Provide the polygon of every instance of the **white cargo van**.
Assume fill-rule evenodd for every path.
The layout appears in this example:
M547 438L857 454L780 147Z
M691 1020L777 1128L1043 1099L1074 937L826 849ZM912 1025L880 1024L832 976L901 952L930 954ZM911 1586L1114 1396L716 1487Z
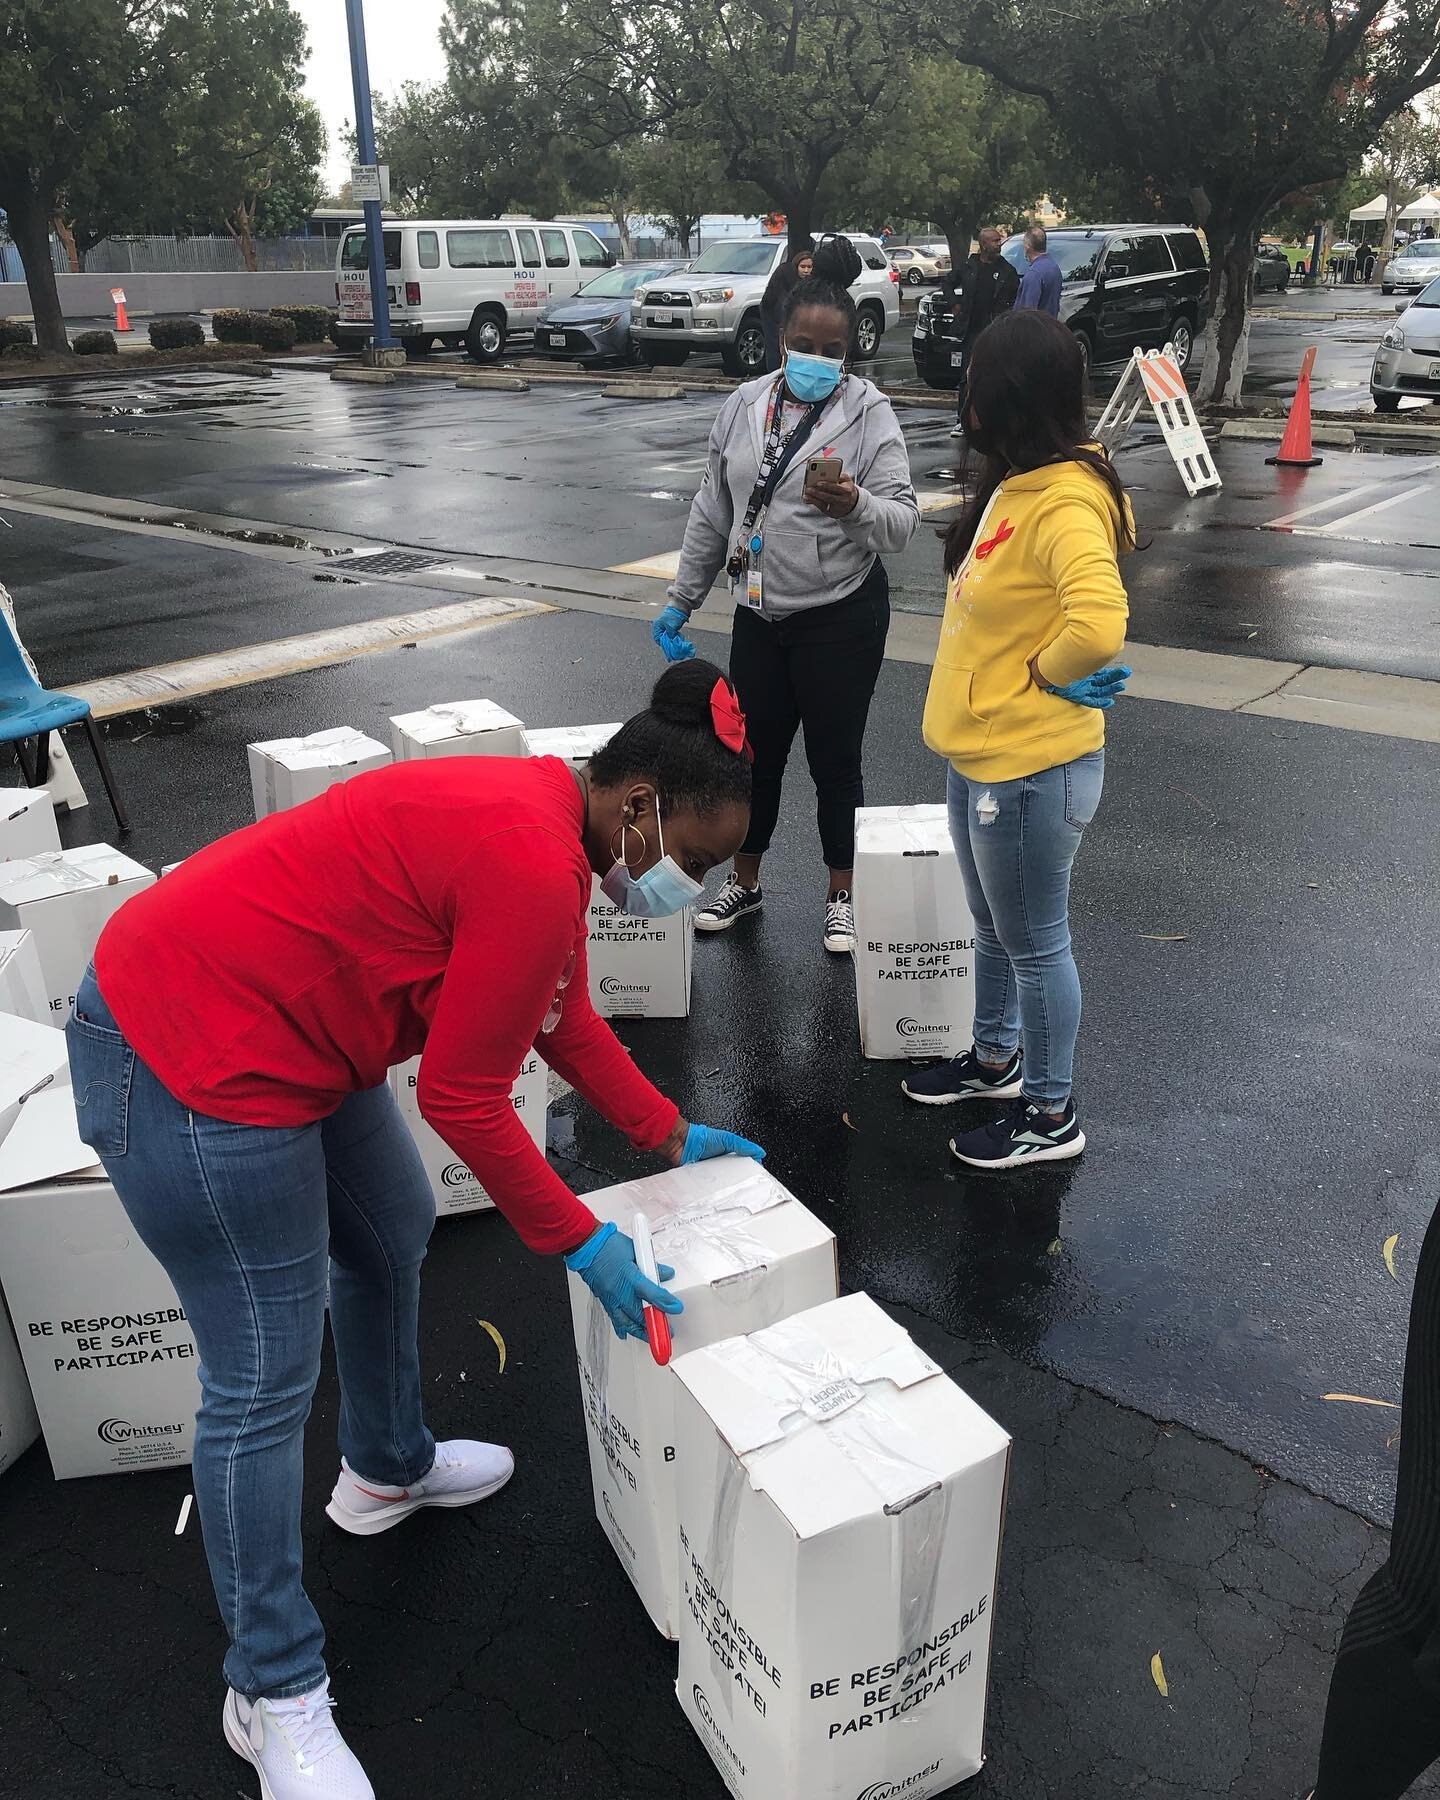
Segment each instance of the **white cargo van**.
M463 345L478 362L493 362L500 357L511 334L533 332L538 314L548 301L571 296L599 271L613 266L615 257L588 228L547 221L452 220L385 221L382 228L392 332L411 355L427 355L438 337L449 349ZM368 253L364 226L348 230L340 241L336 265L337 343L361 347L372 333Z

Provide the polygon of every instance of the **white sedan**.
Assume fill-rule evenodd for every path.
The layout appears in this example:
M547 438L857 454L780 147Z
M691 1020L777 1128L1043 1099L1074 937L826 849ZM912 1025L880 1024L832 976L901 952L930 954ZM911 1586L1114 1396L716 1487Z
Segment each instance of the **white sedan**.
M1376 410L1393 413L1407 394L1440 402L1440 274L1411 302L1401 307L1395 323L1385 332L1374 358L1370 386Z

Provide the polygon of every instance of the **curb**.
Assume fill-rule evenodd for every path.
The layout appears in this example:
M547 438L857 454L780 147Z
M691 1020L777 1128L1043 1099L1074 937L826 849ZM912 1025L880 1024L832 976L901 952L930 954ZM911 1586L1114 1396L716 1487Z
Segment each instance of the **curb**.
M462 374L455 380L456 389L525 393L530 391L530 381L523 376L498 372L478 372Z
M683 400L687 393L686 387L680 385L634 382L615 385L602 389L602 397L619 399L662 400Z
M1233 439L1253 441L1282 441L1286 428L1286 422L1257 419L1231 419L1222 426L1219 435L1222 439ZM1314 425L1311 432L1312 442L1328 447L1345 448L1353 446L1356 436L1354 428L1348 426Z
M330 380L381 385L389 385L396 382L397 371L390 369L352 368L337 368L331 371Z

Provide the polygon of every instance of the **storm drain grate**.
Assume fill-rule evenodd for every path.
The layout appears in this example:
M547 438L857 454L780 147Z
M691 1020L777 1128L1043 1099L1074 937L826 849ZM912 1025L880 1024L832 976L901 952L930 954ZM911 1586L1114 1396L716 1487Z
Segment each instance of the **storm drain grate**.
M352 569L362 573L390 575L424 571L445 565L449 559L412 551L388 550L375 553L360 552L332 559L330 567Z

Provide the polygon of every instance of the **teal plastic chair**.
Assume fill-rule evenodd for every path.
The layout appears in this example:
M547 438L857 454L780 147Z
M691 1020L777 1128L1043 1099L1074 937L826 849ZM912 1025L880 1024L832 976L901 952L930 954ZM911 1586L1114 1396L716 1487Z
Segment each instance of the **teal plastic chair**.
M108 758L88 702L80 698L44 689L32 674L4 612L0 610L0 743L12 744L26 783L33 788L45 785L50 768L49 733L83 723L120 832L128 832L129 821L115 784ZM27 758L27 745L31 739L34 747Z

